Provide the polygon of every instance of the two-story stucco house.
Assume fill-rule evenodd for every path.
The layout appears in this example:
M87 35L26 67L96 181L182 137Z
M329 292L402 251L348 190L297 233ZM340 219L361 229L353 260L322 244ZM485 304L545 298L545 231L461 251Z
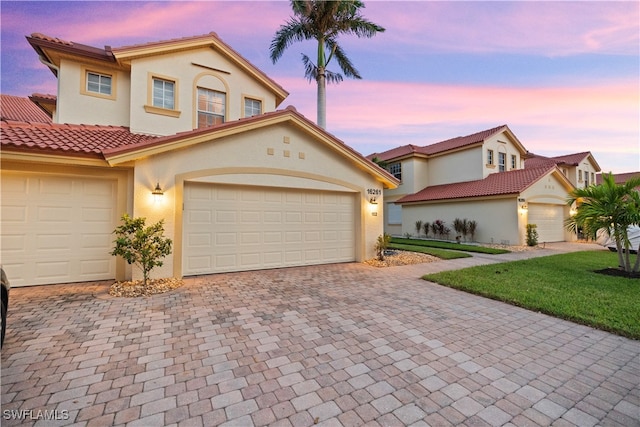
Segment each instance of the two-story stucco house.
M139 277L139 273L111 254L115 229L123 213L147 218L148 223L165 220L166 236L174 241L173 252L153 274L160 277L198 275L211 273L362 260L373 256L376 238L383 232L382 213L370 196L397 187L398 180L301 115L292 107L277 109L289 93L224 42L215 33L119 48L97 48L35 33L26 38L42 62L57 77L58 95L34 95L30 99L2 96L2 203L2 263L15 286Z
M536 224L540 242L575 240L575 236L564 230L563 221L571 212L565 201L569 191L586 179L593 183L593 173L601 170L589 152L552 159L537 156L534 160L508 126L504 125L495 128L425 146L406 145L383 152L371 154L368 158L385 163L386 167L401 183L397 188L385 190L385 231L391 235L416 234L415 221L431 222L441 220L451 225L455 219L467 219L478 223L474 239L479 242L522 245L526 242L526 224Z

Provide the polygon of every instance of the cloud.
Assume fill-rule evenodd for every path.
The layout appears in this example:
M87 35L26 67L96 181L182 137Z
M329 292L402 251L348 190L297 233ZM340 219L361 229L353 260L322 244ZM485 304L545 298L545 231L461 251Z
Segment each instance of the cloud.
M507 123L529 150L542 154L554 155L585 151L616 153L622 157L615 167L633 169L638 162L638 136L640 132L640 99L637 79L625 81L582 82L573 86L544 87L528 86L505 87L494 85L442 85L436 84L369 81L348 81L328 87L327 120L328 130L364 154L383 151L404 144L426 145L457 136L468 134ZM302 78L276 79L292 94L283 105L293 104L303 114L315 123L315 84L309 84Z
M421 52L508 53L521 53L548 56L558 56L593 53L637 55L640 41L640 6L638 2L551 2L507 1L481 2L371 2L366 11L370 19L386 27L387 31L380 38L388 48L398 47L400 53L409 53L418 48Z

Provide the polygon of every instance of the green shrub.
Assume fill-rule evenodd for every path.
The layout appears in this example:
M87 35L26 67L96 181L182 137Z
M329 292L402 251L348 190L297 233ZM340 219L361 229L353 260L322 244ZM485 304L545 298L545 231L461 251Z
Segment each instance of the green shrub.
M538 238L537 225L535 224L527 224L526 227L526 242L528 246L536 246L538 243Z

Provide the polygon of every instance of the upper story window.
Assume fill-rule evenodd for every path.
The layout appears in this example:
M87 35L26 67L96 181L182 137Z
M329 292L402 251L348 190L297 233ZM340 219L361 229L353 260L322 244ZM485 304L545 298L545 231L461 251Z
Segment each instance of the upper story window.
M585 188L589 186L589 172L587 171L584 172L585 184Z
M494 163L494 151L489 149L488 151L487 149L487 164L489 165L493 165Z
M198 129L204 128L224 123L225 119L226 105L226 94L218 91L202 88L198 88L197 103Z
M506 153L500 152L497 154L499 155L498 162L499 171L502 172L506 171Z
M511 155L511 169L517 169L517 156L515 155Z
M154 107L168 109L173 110L175 106L175 82L173 81L157 78L153 78L153 89L152 104Z
M578 181L581 182L583 181L582 170L578 170Z
M116 96L116 74L109 71L82 66L82 80L80 84L80 90L81 94L102 98L115 100Z
M112 93L112 79L111 75L106 75L87 71L86 91L110 96Z
M401 181L402 179L402 169L401 162L394 162L396 163L392 163L387 166L387 170L396 178Z
M244 98L244 117L251 117L262 113L262 101L256 99L248 98Z

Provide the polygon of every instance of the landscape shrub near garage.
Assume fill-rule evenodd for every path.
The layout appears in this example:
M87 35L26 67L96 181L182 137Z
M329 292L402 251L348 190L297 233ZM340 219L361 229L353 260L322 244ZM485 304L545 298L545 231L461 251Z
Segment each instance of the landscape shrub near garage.
M135 264L143 271L143 281L118 282L112 287L110 294L120 296L136 296L154 294L168 291L182 285L182 281L173 279L162 279L149 281L149 273L154 267L163 265L162 258L170 254L172 249L172 240L164 236L164 220L146 227L146 217L131 218L126 212L122 217L122 224L113 231L116 235L115 246L111 255L120 256L130 264Z

